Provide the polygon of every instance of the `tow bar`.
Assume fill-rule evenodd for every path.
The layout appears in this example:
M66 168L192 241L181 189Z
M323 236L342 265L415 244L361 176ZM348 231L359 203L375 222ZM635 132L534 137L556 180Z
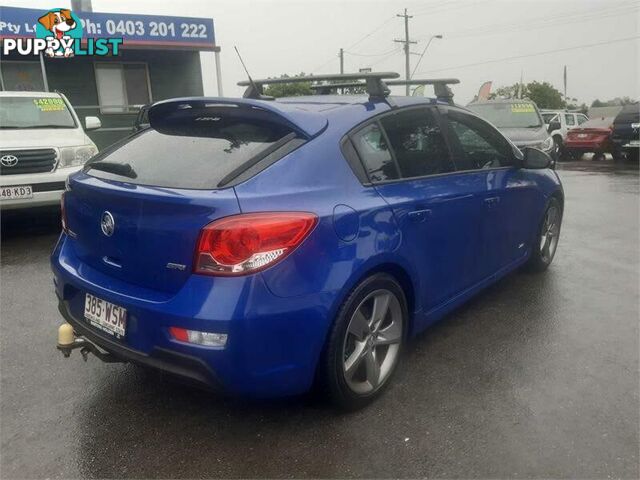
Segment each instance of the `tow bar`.
M73 350L79 348L84 361L86 362L89 354L92 353L101 360L108 363L127 363L108 352L103 352L94 344L82 336L76 336L72 326L68 323L63 323L58 330L58 338L57 349L61 351L65 358L68 358Z

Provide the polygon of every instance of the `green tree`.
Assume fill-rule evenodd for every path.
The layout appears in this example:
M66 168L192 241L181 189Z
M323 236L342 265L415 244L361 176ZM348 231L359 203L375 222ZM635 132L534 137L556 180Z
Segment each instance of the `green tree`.
M559 109L564 108L566 104L561 93L548 82L543 82L541 83L534 81L526 85L527 98L534 102L539 108L546 109Z
M515 84L513 85L500 87L493 92L489 96L490 99L496 99L500 98L511 99L518 97L519 89L519 84ZM526 96L526 84L523 87L523 92L522 97L525 98Z
M627 96L623 97L617 97L613 99L605 101L601 101L597 99L593 101L591 106L594 107L618 106L624 106L624 105L636 103L636 101Z
M297 96L312 95L311 82L297 82L293 83L288 83L267 85L264 90L264 95L275 97L275 98ZM288 74L283 74L278 78L289 78ZM303 76L305 75L302 71L299 76Z
M515 84L511 86L504 86L497 89L494 93L490 95L490 99L501 98L511 99L518 98L528 99L534 102L539 108L548 109L559 109L564 108L566 104L560 92L548 82L541 82L534 81L523 85Z

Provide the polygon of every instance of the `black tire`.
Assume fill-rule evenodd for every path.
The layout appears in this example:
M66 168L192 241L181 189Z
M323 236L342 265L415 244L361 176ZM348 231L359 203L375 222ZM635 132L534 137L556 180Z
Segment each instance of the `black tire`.
M596 152L593 154L592 161L599 162L606 160L606 157L604 153L600 152Z
M546 270L552 262L555 255L560 234L563 215L563 210L559 200L555 197L551 197L547 204L534 241L532 247L532 251L530 257L526 266L529 271L538 272ZM549 235L547 220L551 209L555 209L557 213L557 229L554 236L555 240L552 252L545 252L543 245L543 235Z
M406 298L403 289L396 279L390 275L383 273L377 273L365 279L355 287L343 303L338 313L330 333L324 350L319 372L319 382L322 389L328 396L331 402L341 410L350 411L362 408L371 402L381 394L389 384L398 365L405 341L408 325L408 311ZM387 291L397 299L402 317L402 328L397 349L394 349L393 365L386 369L387 373L385 377L372 391L365 393L356 392L349 385L345 366L347 341L350 334L347 330L356 311L366 303L368 298L380 291ZM383 358L391 351L391 345L389 345ZM382 349L385 347L372 347ZM366 369L367 365L362 365Z
M563 141L561 136L555 135L553 138L554 146L554 150L556 157L557 161L568 161L567 153L564 147Z

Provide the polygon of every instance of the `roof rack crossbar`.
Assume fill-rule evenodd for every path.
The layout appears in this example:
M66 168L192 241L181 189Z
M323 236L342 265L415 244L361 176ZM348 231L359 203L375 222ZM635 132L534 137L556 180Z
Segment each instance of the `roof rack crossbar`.
M382 99L388 96L390 92L383 79L392 79L399 78L399 74L394 72L368 72L364 73L333 74L321 75L314 75L253 80L253 86L249 80L240 81L237 85L246 87L243 98L264 99L263 92L263 85L269 85L308 82L339 81L346 82L351 81L364 80L367 92L371 98ZM329 87L331 84L319 86L324 86Z
M453 104L453 93L447 85L459 84L461 80L454 78L442 78L438 79L412 79L408 81L404 80L393 80L386 83L391 86L400 85L433 85L435 94L437 99L444 101L450 104Z

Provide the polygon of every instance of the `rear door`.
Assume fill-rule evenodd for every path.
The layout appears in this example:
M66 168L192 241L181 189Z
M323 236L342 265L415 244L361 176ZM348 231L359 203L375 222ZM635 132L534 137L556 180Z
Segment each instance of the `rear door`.
M428 311L445 302L478 280L477 264L481 248L480 227L480 206L477 194L484 187L479 179L469 182L465 176L456 175L440 125L435 108L416 107L392 112L365 126L351 136L354 145L361 158L374 187L392 208L402 234L404 254L415 266L420 275L421 300Z
M478 195L481 205L481 251L479 267L482 279L488 277L521 258L526 254L532 235L532 224L531 209L537 194L536 183L526 171L515 166L513 147L493 126L476 116L457 109L443 108L444 118L448 127L457 170L464 172L464 177L469 183L482 185Z
M72 178L65 200L67 219L77 257L86 265L112 278L149 289L167 292L176 292L191 273L196 241L202 228L213 220L241 212L233 188L224 188L233 176L259 166L255 161L267 153L277 159L277 153L292 143L302 141L291 128L261 112L258 119L254 108L220 107L185 108L178 111L179 117L168 115L160 126L143 130L132 138L96 157L82 172ZM107 219L114 227L105 231L102 223Z

